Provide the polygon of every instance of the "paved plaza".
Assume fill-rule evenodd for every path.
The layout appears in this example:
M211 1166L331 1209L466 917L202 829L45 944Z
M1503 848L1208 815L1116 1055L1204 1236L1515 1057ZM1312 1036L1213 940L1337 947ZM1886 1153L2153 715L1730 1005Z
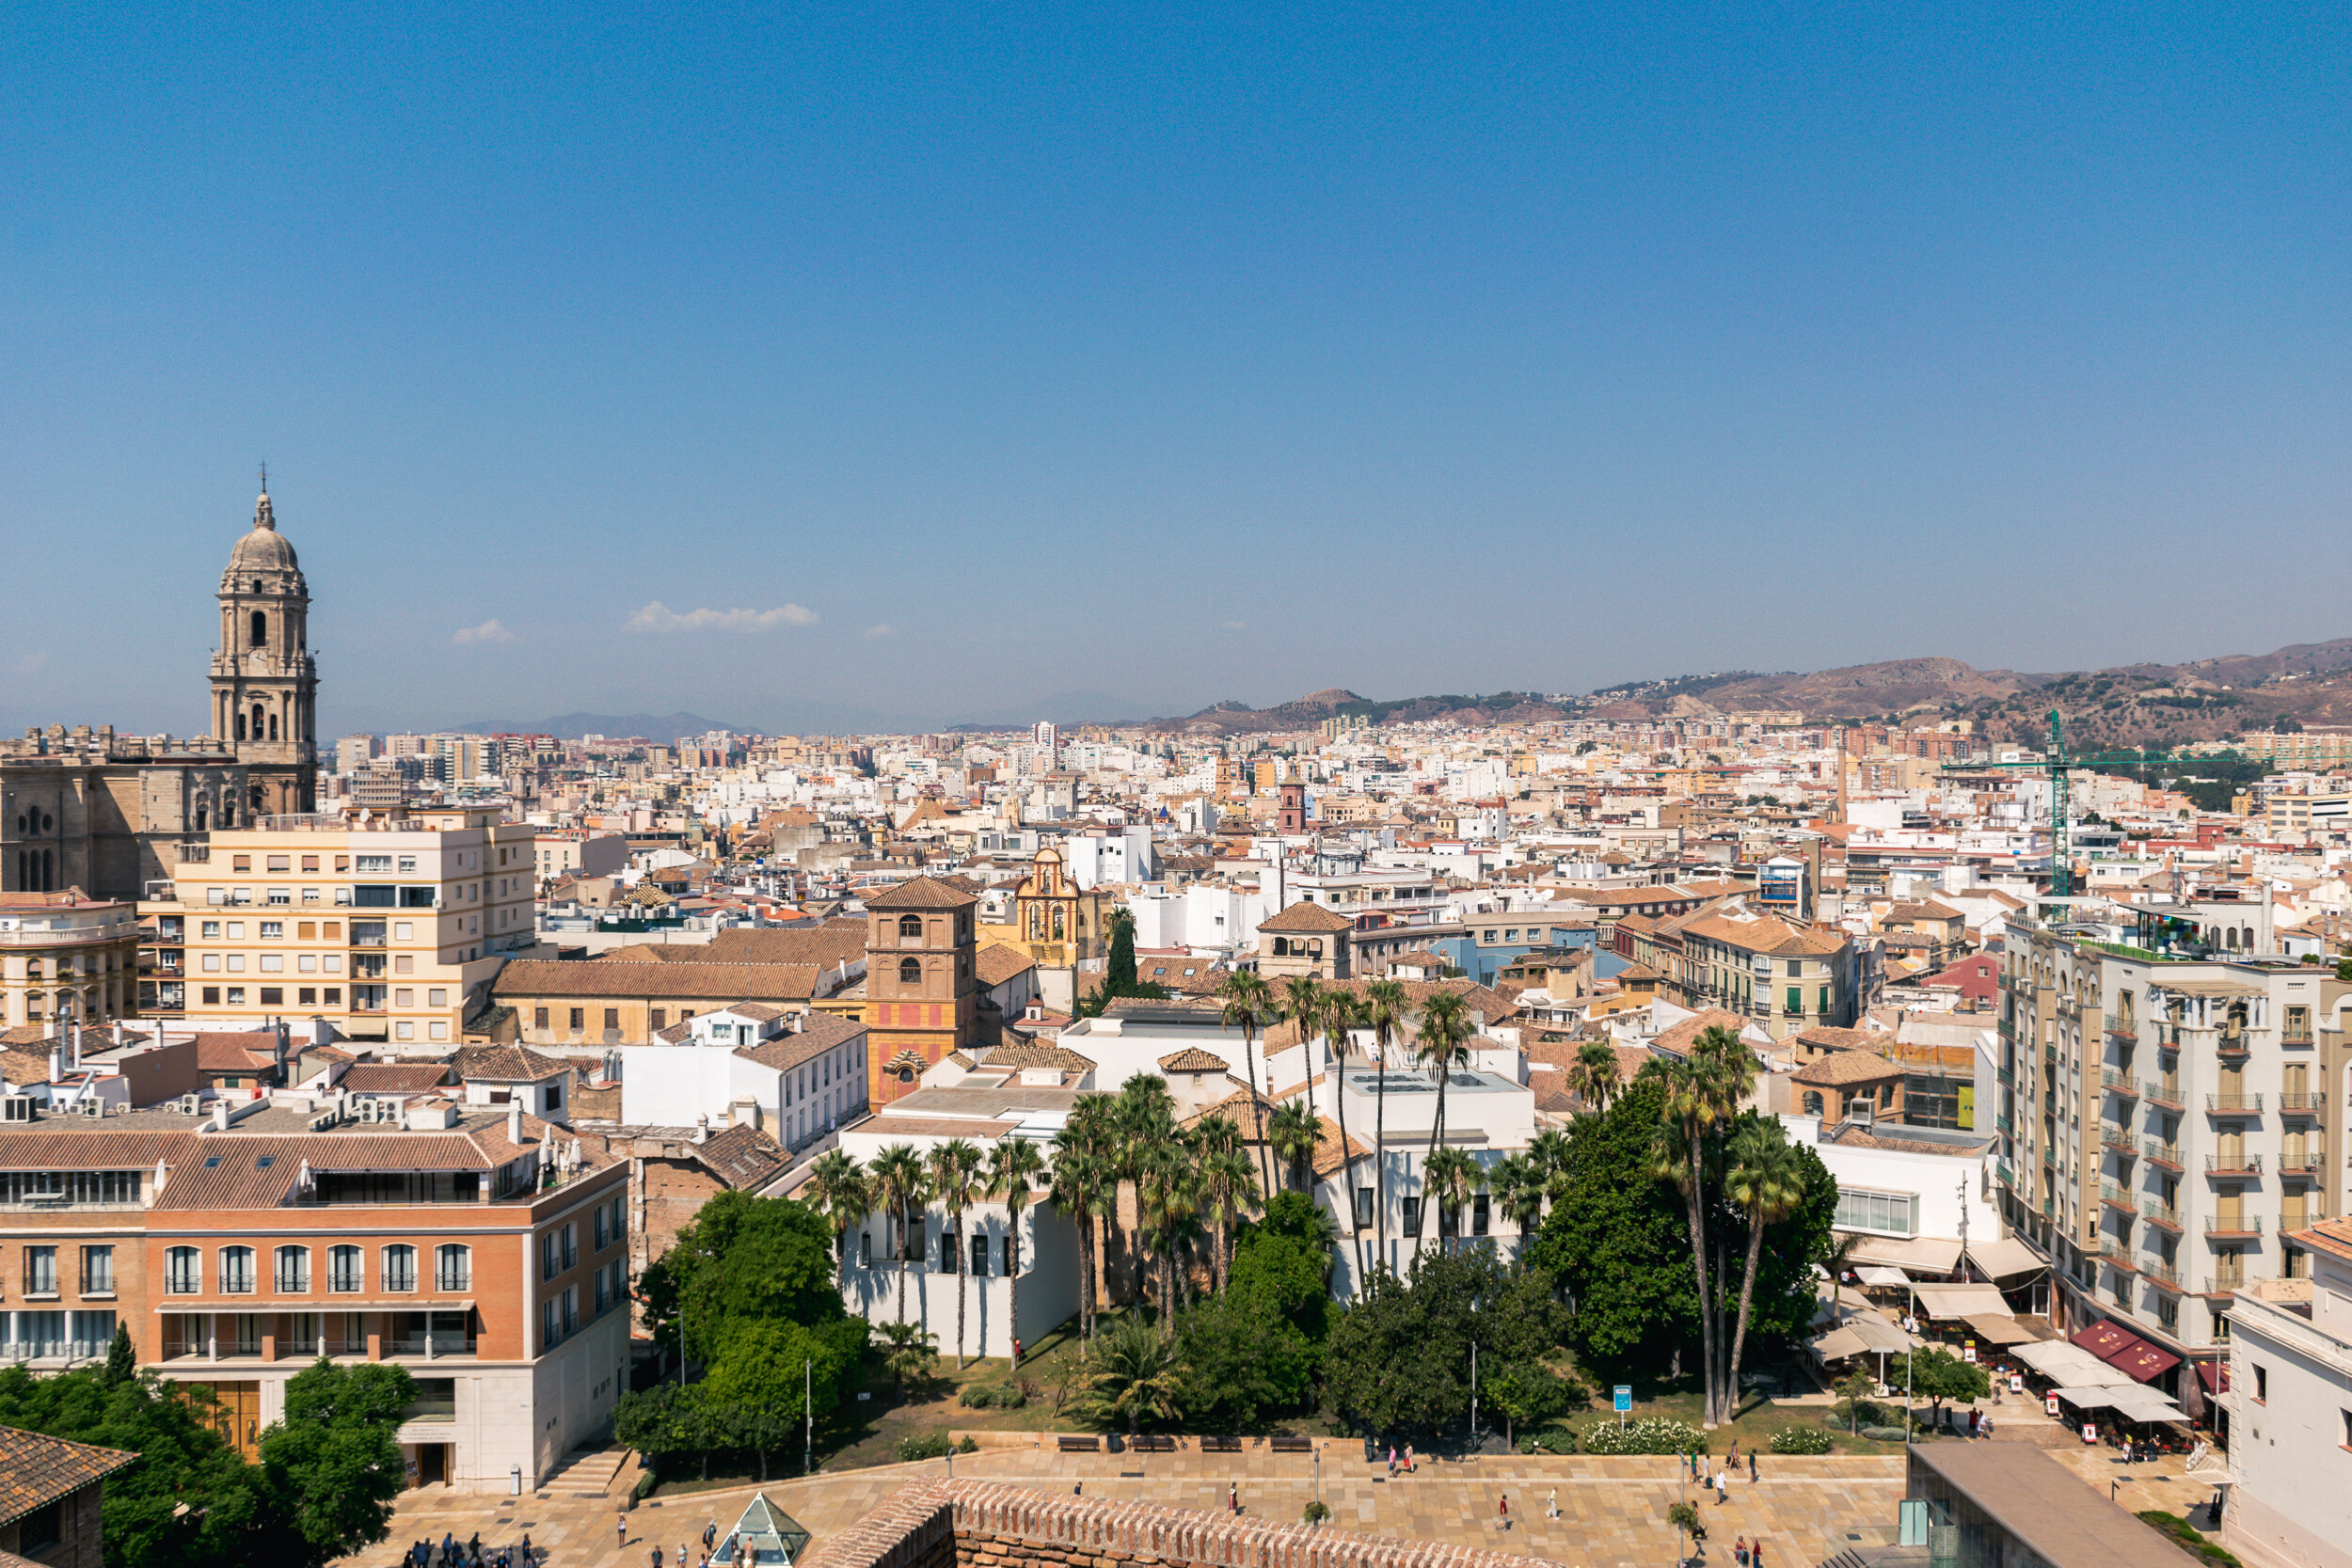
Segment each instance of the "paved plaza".
M1681 1482L1679 1463L1667 1457L1490 1456L1461 1462L1422 1461L1421 1473L1387 1481L1385 1465L1365 1465L1359 1443L1334 1440L1324 1448L1319 1486L1337 1526L1357 1531L1500 1549L1581 1568L1673 1568L1677 1543L1664 1510L1685 1495L1699 1502L1708 1531L1704 1560L1730 1568L1732 1542L1740 1535L1765 1542L1765 1568L1808 1568L1848 1544L1891 1541L1904 1466L1899 1456L1762 1456L1758 1481L1738 1479L1721 1506ZM679 1544L694 1543L707 1520L727 1528L757 1488L650 1499L628 1514L627 1545L617 1538L618 1499L566 1497L512 1498L428 1491L404 1497L389 1542L349 1561L388 1568L411 1540L451 1532L463 1542L478 1530L486 1545L516 1543L526 1531L553 1568L643 1568L657 1543L669 1565ZM1234 1456L1204 1453L1063 1455L1038 1448L999 1449L956 1457L953 1474L1014 1481L1046 1491L1221 1512L1229 1484L1238 1487L1245 1512L1258 1518L1293 1523L1319 1488L1313 1459L1258 1448ZM909 1481L946 1477L948 1465L936 1460L775 1481L763 1490L820 1540L851 1524ZM2210 1488L2180 1480L2181 1458L2126 1466L2110 1449L2050 1449L2050 1457L2128 1507L2185 1513L2210 1497ZM1499 1500L1509 1496L1512 1528L1500 1528ZM1559 1518L1547 1516L1547 1495L1557 1492Z

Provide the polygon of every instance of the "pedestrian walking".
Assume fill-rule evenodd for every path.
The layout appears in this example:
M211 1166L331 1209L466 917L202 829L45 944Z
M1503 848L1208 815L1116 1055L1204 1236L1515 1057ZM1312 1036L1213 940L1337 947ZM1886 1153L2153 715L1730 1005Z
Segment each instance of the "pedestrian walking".
M1238 1515L1239 1510L1237 1484L1229 1480L1229 1497L1228 1502L1229 1515Z
M1414 1448L1411 1444L1407 1443L1405 1452L1405 1465L1407 1474L1417 1474L1417 1459Z
M1398 1458L1396 1448L1392 1441L1389 1448L1387 1463L1389 1480L1392 1481L1397 1473Z
M1713 1479L1713 1484L1717 1494L1719 1507L1727 1504L1728 1476L1726 1471L1718 1470Z
M1739 1465L1739 1443L1736 1436L1730 1444L1727 1458L1728 1465L1732 1470L1736 1471Z
M1547 1501L1547 1517L1555 1520L1560 1517L1557 1499L1557 1491L1556 1486L1548 1491Z
M1756 1542L1752 1544L1749 1568L1764 1568L1764 1544L1759 1537Z
M1756 1450L1752 1446L1748 1457L1748 1465L1751 1481L1754 1482L1757 1481L1757 1462Z
M707 1522L701 1539L706 1557L714 1553L717 1537L717 1528L714 1520Z
M663 1551L657 1543L650 1549L649 1553L650 1568L663 1568Z
M534 1550L529 1534L525 1533L521 1539L520 1552L523 1568L532 1568L535 1561Z
M678 1547L675 1560L676 1568L688 1568L690 1558L690 1548L687 1543L681 1543Z
M627 1513L625 1510L616 1514L616 1547L625 1547L628 1543L628 1526Z
M1507 1493L1499 1497L1499 1510L1500 1527L1502 1530L1508 1531L1511 1527Z
M1736 1568L1747 1568L1749 1547L1743 1533L1736 1539L1734 1548Z

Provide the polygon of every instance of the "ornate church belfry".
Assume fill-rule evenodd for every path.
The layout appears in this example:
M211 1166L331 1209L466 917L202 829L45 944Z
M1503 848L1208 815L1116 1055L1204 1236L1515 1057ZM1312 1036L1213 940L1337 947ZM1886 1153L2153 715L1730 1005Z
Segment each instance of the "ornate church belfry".
M307 644L308 589L294 549L278 531L266 488L258 499L252 529L235 544L220 583L221 640L211 664L212 732L252 769L255 812L306 812L314 804L316 758L316 667Z

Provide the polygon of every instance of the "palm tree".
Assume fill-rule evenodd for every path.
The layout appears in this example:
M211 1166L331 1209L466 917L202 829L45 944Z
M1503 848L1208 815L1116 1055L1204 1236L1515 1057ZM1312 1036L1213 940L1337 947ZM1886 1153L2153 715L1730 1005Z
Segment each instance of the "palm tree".
M910 1145L893 1144L877 1152L870 1170L877 1200L898 1218L899 1242L894 1252L898 1277L898 1320L905 1322L906 1268L910 1225L909 1208L925 1200L926 1189L921 1161Z
M1263 976L1251 970L1235 970L1220 985L1217 994L1223 1004L1222 1022L1227 1028L1239 1027L1245 1043L1245 1069L1252 1105L1257 1140L1261 1148L1262 1180L1268 1191L1274 1184L1269 1154L1265 1149L1264 1102L1260 1099L1256 1072L1256 1042L1258 1029L1273 1012L1270 989Z
M813 1163L805 1191L809 1204L830 1219L834 1234L837 1258L837 1283L846 1294L849 1253L846 1241L848 1230L874 1208L873 1194L867 1176L851 1157L836 1148L824 1153Z
M1754 1055L1733 1032L1717 1025L1700 1033L1685 1059L1657 1062L1665 1091L1653 1163L1660 1179L1673 1182L1683 1200L1692 1244L1702 1330L1703 1381L1703 1426L1710 1428L1726 1418L1722 1406L1720 1311L1710 1296L1707 1260L1705 1215L1708 1187L1709 1136L1718 1122L1727 1119L1753 1083L1756 1068Z
M875 1325L882 1343L882 1358L894 1375L894 1391L901 1395L910 1372L919 1379L927 1376L936 1358L936 1337L920 1324L901 1322Z
M983 1157L977 1147L964 1138L951 1138L933 1147L927 1157L927 1174L932 1196L941 1203L946 1214L946 1237L951 1237L954 1255L958 1302L956 1353L958 1370L964 1369L964 1331L967 1295L968 1256L962 1228L962 1216L981 1196L980 1176Z
M1314 1101L1313 1081L1315 1073L1312 1058L1312 1040L1321 1026L1327 993L1320 982L1311 975L1295 975L1288 978L1282 984L1279 1005L1281 1015L1296 1027L1307 1085L1306 1096L1311 1105Z
M1162 1337L1173 1338L1177 1289L1177 1256L1192 1227L1198 1205L1195 1169L1188 1151L1181 1142L1170 1140L1152 1145L1139 1161L1136 1186L1138 1218L1153 1257L1152 1275L1158 1285L1156 1302Z
M1431 1195L1454 1216L1457 1251L1462 1228L1461 1214L1472 1193L1486 1185L1484 1169L1465 1152L1450 1146L1438 1148L1425 1159L1423 1173L1424 1193Z
M1362 1021L1363 1004L1351 990L1336 987L1324 990L1316 1017L1326 1037L1328 1080L1339 1134L1341 1187L1354 1258L1356 1287L1361 1289L1366 1271L1346 1126L1344 1075L1350 1030Z
M1200 1197L1202 1209L1217 1228L1216 1288L1220 1294L1230 1282L1234 1234L1241 1220L1256 1206L1258 1192L1255 1164L1248 1156L1236 1149L1212 1150L1203 1157L1200 1169Z
M1429 1162L1435 1158L1445 1126L1446 1090L1454 1067L1467 1061L1466 1043L1471 1033L1467 1007L1459 992L1438 990L1425 997L1415 1039L1419 1060L1436 1078L1437 1097L1422 1180L1425 1196L1430 1185ZM1413 1240L1417 1249L1428 1205L1425 1200L1417 1211Z
M1033 1181L1044 1168L1044 1161L1036 1143L1015 1134L999 1139L992 1151L987 1179L989 1189L1002 1196L1008 1211L1008 1242L1005 1260L1013 1345L1020 1345L1019 1282L1021 1272L1022 1215L1033 1198ZM1011 1362L1012 1370L1019 1370L1017 1351Z
M1107 1164L1067 1129L1056 1140L1056 1155L1050 1170L1050 1199L1073 1222L1078 1236L1081 1280L1080 1347L1082 1359L1092 1333L1099 1285L1095 1221L1116 1199L1116 1177Z
M1751 1312L1752 1296L1766 1227L1787 1217L1804 1200L1805 1169L1797 1148L1789 1144L1778 1119L1748 1119L1731 1138L1724 1193L1726 1199L1745 1212L1750 1234L1737 1322L1726 1376L1732 1413L1738 1410L1740 1370Z
M1510 1155L1496 1164L1488 1174L1491 1187L1503 1212L1512 1221L1519 1236L1515 1259L1523 1266L1530 1231L1539 1227L1547 1187L1547 1176L1530 1149L1530 1153Z
M1382 1262L1388 1259L1385 1140L1385 1083L1394 1065L1390 1046L1406 1026L1411 1003L1402 981L1381 977L1366 982L1361 990L1364 1023L1373 1032L1378 1069L1375 1078L1375 1132L1374 1154L1375 1172L1375 1255Z
M1140 1319L1130 1317L1118 1322L1101 1337L1099 1367L1090 1380L1089 1402L1096 1411L1114 1419L1123 1418L1131 1436L1141 1422L1165 1418L1173 1413L1179 1373L1172 1347Z
M1614 1049L1606 1041L1591 1038L1580 1046L1575 1062L1566 1074L1567 1087L1603 1115L1621 1085L1621 1070Z
M1310 1178L1311 1162L1320 1135L1320 1120L1307 1101L1292 1101L1279 1107L1268 1123L1266 1136L1275 1152L1288 1166L1289 1184L1296 1190L1312 1194Z
M1109 1127L1111 1135L1104 1151L1122 1180L1137 1190L1140 1218L1140 1181L1146 1154L1174 1138L1173 1101L1163 1077L1149 1072L1128 1078L1114 1100ZM1141 1281L1131 1276L1131 1284L1141 1289Z

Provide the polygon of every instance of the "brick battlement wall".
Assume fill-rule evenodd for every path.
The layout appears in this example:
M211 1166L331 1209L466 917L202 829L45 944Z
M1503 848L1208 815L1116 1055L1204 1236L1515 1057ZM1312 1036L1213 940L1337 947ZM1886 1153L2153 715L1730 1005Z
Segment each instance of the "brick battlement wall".
M894 1494L855 1527L816 1545L800 1568L1528 1568L1535 1560L1506 1554L1180 1509L1041 1493L1000 1482L961 1481L914 1483Z

